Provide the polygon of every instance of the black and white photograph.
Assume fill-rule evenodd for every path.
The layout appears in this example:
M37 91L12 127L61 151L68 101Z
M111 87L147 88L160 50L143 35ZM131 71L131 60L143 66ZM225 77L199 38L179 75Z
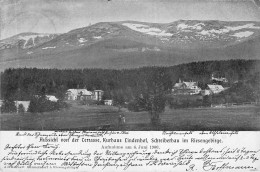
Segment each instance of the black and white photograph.
M49 131L70 131L74 130L85 131L231 131L260 131L260 0L255 0L0 0L0 131L20 130Z

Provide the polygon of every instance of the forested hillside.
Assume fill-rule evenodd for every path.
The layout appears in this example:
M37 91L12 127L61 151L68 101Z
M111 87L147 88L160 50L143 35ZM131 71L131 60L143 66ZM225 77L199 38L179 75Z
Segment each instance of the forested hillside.
M8 69L1 73L1 99L18 100L31 100L33 95L46 94L56 95L59 99L63 99L67 89L74 88L86 88L89 90L100 89L105 91L104 99L109 99L117 97L127 102L131 101L138 95L142 94L143 90L150 87L155 83L163 85L165 90L171 90L173 84L175 84L179 79L187 81L198 81L199 86L203 89L207 83L211 83L210 79L212 74L221 77L226 77L229 81L226 86L232 88L235 92L237 88L236 85L252 92L252 93L256 98L259 94L260 76L260 60L230 60L226 61L215 61L197 62L168 67L146 67L134 69L113 70L107 69L66 69L62 70L58 69L44 69L30 68Z

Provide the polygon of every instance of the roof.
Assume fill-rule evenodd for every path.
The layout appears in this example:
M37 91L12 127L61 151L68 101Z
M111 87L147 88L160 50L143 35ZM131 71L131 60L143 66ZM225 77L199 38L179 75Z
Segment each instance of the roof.
M30 101L13 101L16 103L30 103Z
M58 99L53 95L46 95L46 97L48 100L57 101Z
M182 82L188 87L197 86L197 83L195 82Z
M29 106L30 102L31 101L14 101L14 102L16 105L17 107L20 103L21 104L26 108Z
M175 83L174 87L181 87L183 83Z
M181 82L183 83L178 82L180 83L175 83L174 87L178 87L177 88L182 86L184 83L187 87L188 88L192 88L193 86L197 86L197 82Z
M222 85L218 85L214 84L215 85L208 84L209 89L212 90L224 90L223 86Z
M87 90L88 89L70 89L66 91L69 92L70 92L75 95L79 95L82 91L82 95L92 95L92 92Z

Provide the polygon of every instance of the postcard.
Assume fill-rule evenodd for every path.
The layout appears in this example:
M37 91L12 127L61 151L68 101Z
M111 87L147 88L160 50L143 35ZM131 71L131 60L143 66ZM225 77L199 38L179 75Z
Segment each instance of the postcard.
M260 0L81 0L0 0L0 153L0 171L85 171L240 171L260 171L259 161L260 155L260 48Z

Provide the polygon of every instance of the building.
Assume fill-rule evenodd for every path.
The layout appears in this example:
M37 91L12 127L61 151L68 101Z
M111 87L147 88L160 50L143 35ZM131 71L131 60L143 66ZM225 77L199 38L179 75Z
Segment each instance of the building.
M3 101L4 100L0 100L0 107L2 107Z
M58 100L55 96L51 95L46 95L47 100L54 102L57 102Z
M174 95L192 95L199 94L201 90L202 89L198 87L198 83L196 82L182 82L180 79L179 82L174 85L172 91Z
M225 82L225 83L229 81L224 77L216 77L218 78L214 77L214 76L212 73L211 79L212 81L221 82Z
M207 87L209 88L207 88L210 92L212 94L217 94L225 90L225 89L222 85L212 84L208 84Z
M113 104L113 100L104 100L104 104L107 105L112 106Z
M15 105L17 109L17 113L18 111L18 109L19 105L23 105L25 113L26 111L27 113L30 103L30 101L14 101Z
M93 93L92 92L87 90L88 89L69 89L68 91L67 89L66 95L68 100L85 100L92 99L93 95Z
M104 91L100 90L94 90L93 93L93 98L91 99L95 100L100 101L102 100L102 97L104 93Z

